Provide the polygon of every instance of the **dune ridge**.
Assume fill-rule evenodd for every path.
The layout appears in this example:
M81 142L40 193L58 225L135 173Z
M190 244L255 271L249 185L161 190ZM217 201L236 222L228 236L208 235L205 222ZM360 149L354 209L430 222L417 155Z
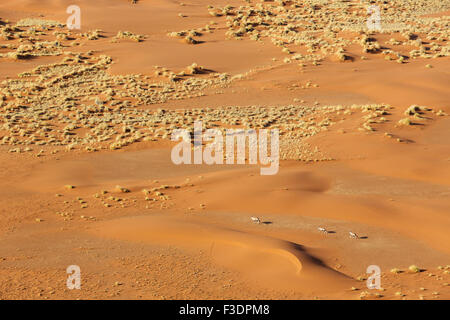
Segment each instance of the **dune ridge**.
M82 11L82 30L68 30L66 24L68 0L19 0L0 3L0 242L0 299L448 299L450 295L450 130L448 1L393 1L379 3L382 15L382 32L367 30L367 4L361 1L200 1L141 0L134 4L126 0L75 1ZM174 165L170 159L173 129L193 130L195 120L202 120L205 128L276 129L280 131L280 170L276 176L261 176L257 165ZM77 263L83 272L83 291L71 291L66 286L66 267ZM370 264L381 267L381 290L370 290L366 284Z

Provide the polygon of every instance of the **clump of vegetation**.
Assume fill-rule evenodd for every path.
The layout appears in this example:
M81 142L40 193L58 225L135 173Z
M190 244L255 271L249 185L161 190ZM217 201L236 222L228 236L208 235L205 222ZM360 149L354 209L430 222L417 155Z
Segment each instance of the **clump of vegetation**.
M41 26L50 27L56 27L61 28L65 26L65 24L63 24L57 21L40 19L34 18L26 18L17 22L16 26L19 27L29 27L38 26L43 27Z
M189 36L186 36L183 40L185 43L190 44L196 44L200 43L200 42L192 37L193 36L187 35Z
M404 113L405 115L410 116L414 116L419 115L429 110L429 108L422 106L415 105L411 105Z
M422 270L420 268L415 265L412 265L408 267L408 270L412 273L418 273Z
M406 126L412 125L412 121L408 118L404 118L398 121L398 123L399 125Z
M116 191L123 193L130 193L130 190L126 188L122 187L118 185L115 187Z
M87 38L89 40L98 40L101 36L101 30L93 30L95 31L90 31L86 33L84 33L80 36Z
M347 54L346 56L344 49L341 48L339 49L335 52L335 57L336 57L338 61L343 62L351 59L350 58Z
M142 42L145 38L145 36L143 35L135 34L131 32L127 31L119 31L115 38L118 39L129 39L138 42Z
M200 74L205 72L205 69L203 67L198 65L197 63L193 63L193 64L187 67L187 72L190 74Z
M187 35L187 32L185 31L181 31L177 32L171 32L167 34L170 37L183 37Z

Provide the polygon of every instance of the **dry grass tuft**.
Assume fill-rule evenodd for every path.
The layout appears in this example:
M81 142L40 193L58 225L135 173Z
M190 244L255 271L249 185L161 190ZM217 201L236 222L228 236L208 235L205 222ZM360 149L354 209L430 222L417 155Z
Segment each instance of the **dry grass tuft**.
M115 39L129 39L137 42L141 42L144 41L145 37L144 35L135 34L131 32L127 31L119 31L116 36Z
M131 191L129 189L122 187L118 185L115 188L115 189L117 192L126 193L130 193Z
M412 125L412 121L408 118L404 118L398 121L398 123L399 125L404 126L408 126Z
M408 267L409 272L414 273L418 273L422 270L420 268L415 265L412 265Z
M200 42L192 37L193 36L187 35L189 36L186 36L183 40L184 43L189 44L195 45L196 44L200 43Z
M401 270L397 268L394 268L389 271L392 273L397 274L401 273Z

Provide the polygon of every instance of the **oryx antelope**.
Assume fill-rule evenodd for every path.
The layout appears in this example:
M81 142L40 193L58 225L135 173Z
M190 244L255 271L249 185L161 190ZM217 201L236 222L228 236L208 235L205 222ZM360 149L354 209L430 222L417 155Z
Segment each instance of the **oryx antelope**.
M321 227L320 228L319 226L318 231L324 233L328 233L328 232L325 228Z
M259 218L257 217L252 216L251 219L254 223L260 224L261 222Z
M353 239L359 239L359 237L356 233L352 232L349 232L349 237Z

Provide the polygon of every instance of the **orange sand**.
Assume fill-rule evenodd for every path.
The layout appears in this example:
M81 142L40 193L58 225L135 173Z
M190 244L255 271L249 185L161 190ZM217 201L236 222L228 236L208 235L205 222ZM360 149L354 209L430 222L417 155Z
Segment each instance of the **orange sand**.
M234 75L254 70L252 75L225 88L205 90L205 96L140 107L153 110L162 107L168 109L256 105L269 106L290 105L295 97L304 100L304 104L339 105L387 103L393 106L387 122L377 125L374 134L358 131L362 114L354 113L306 141L334 160L321 162L281 161L279 174L272 176L259 176L259 166L174 166L169 158L172 144L165 141L137 143L117 151L50 153L52 147L33 147L34 153L8 153L9 146L0 147L0 298L5 299L298 299L419 299L450 299L450 118L432 114L421 126L396 127L406 108L413 104L428 106L450 114L450 60L446 57L431 60L419 59L403 64L388 62L376 55L368 55L369 59L343 63L325 59L319 66L307 65L301 73L297 64L280 64L286 55L268 41L228 40L224 39L225 19L213 18L206 11L207 1L195 0L181 7L177 1L149 0L133 5L124 0L80 1L76 2L82 7L83 31L101 29L107 38L85 43L72 51L94 50L113 58L112 74L140 73L153 76L155 64L178 71L195 62L214 71ZM65 8L72 2L63 0L18 0L0 3L0 17L15 22L23 18L43 15L45 19L66 21ZM25 61L0 60L0 81L40 65L60 61L60 57L40 57ZM189 46L165 34L202 26L215 19L223 30L199 37L204 43ZM82 290L68 290L65 285L67 266L75 264L82 268ZM365 281L369 264L381 266L383 291L367 289ZM146 202L141 190L162 186L180 186L162 190L170 199L164 202ZM126 41L115 44L108 42L121 29L149 36L141 43ZM303 84L308 81L319 84L317 88L306 90L287 90L294 84ZM214 6L243 5L242 1L214 1ZM416 265L425 270L415 275L406 271L409 265ZM106 208L93 194L108 190L101 198L112 205ZM127 194L114 191L116 184L131 189ZM252 224L250 216L258 216L264 223ZM362 239L348 238L348 231L356 232ZM354 58L362 55L358 48L349 52ZM333 232L325 235L317 231L318 226ZM110 196L126 199L120 202L105 200ZM394 274L389 271L397 267L405 272ZM44 156L35 157L39 149L45 149ZM73 190L64 189L64 185L75 185ZM181 11L189 17L177 17Z

